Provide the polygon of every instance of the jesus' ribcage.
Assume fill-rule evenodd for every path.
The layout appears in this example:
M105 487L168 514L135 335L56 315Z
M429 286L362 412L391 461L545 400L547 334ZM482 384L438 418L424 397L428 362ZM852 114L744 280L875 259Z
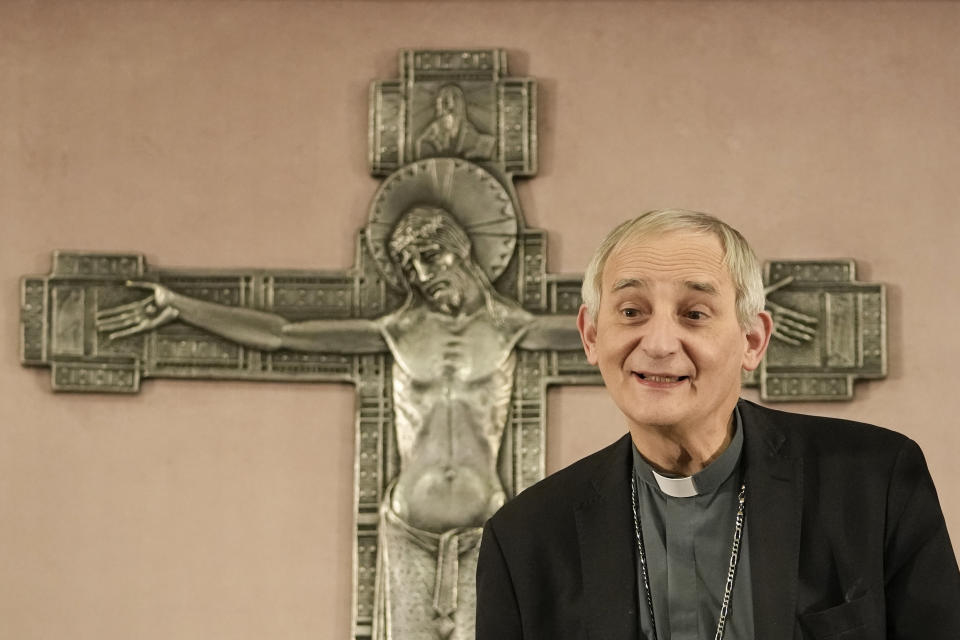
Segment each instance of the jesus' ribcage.
M503 500L503 490L496 472L496 458L506 421L513 382L515 356L511 351L492 365L491 369L474 378L465 378L463 368L456 367L456 358L450 358L450 365L427 380L417 380L397 364L393 371L395 422L401 467L393 497L394 508L413 525L429 530L441 531L458 526L479 526Z

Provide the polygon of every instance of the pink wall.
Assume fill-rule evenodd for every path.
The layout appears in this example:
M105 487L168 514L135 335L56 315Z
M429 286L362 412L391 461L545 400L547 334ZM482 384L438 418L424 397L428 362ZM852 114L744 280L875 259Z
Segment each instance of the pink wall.
M507 46L513 73L534 75L540 82L541 175L519 187L528 223L550 230L550 271L579 272L605 230L628 215L669 205L710 211L739 226L765 258L858 257L861 279L888 283L890 322L890 378L859 385L855 403L788 407L885 424L916 438L926 452L955 541L960 541L960 489L957 375L959 299L950 289L958 276L960 136L960 5L944 3L607 3L601 2L263 3L228 1L201 3L0 3L0 288L4 302L0 328L0 638L144 639L346 638L349 633L354 395L348 386L151 381L137 397L51 395L47 370L25 370L18 365L17 290L20 275L47 272L52 249L137 250L158 266L346 268L377 182L366 174L366 100L369 80L394 78L398 48ZM599 387L551 391L548 464L554 470L616 438L623 423Z

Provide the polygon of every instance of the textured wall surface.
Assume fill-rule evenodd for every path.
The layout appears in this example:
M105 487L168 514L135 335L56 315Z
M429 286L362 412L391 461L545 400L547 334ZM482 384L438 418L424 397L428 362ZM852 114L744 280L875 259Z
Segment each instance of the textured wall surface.
M164 267L346 268L377 182L365 173L368 81L395 77L398 48L506 46L514 75L532 74L540 81L540 176L519 187L529 225L550 230L550 271L580 272L603 232L627 215L670 205L713 212L736 225L767 258L858 258L861 278L889 284L890 378L859 385L855 403L786 407L889 425L917 440L925 450L955 541L960 541L959 395L954 388L960 358L958 276L960 136L960 4L908 3L247 2L224 0L198 3L1 3L0 12L0 385L0 637L27 640L346 638L349 633L352 516L353 394L349 386L150 381L137 397L51 395L47 370L25 370L18 363L18 277L48 271L51 249L137 250ZM625 427L599 387L551 391L548 466L555 470L618 437Z

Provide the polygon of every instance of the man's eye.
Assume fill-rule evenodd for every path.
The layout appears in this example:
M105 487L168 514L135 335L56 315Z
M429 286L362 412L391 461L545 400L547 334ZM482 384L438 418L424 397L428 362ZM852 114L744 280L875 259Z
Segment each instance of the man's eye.
M687 319L694 320L703 320L707 318L707 314L705 312L697 310L690 310L684 314Z
M629 308L621 309L621 315L626 318L635 318L639 316L639 312L637 309Z

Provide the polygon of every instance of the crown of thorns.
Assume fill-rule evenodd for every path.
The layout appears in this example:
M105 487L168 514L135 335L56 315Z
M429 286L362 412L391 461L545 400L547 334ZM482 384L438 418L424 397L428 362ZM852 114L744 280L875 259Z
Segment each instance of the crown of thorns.
M459 253L465 249L469 251L469 240L452 216L442 209L431 207L416 207L403 216L392 233L389 246L394 255L400 255L409 245L428 239L434 239Z
M434 242L464 258L472 260L492 282L501 275L514 254L519 225L511 193L498 178L482 167L462 159L442 157L415 161L392 173L379 188L371 205L370 220L365 233L366 244L380 274L393 289L403 292L409 284L401 269L404 255L414 243Z
M414 224L410 217L405 217L397 226L390 240L390 247L392 251L398 254L409 245L428 237L435 235L440 228L444 223L442 216L438 213L434 213L429 217L418 220L419 224Z

